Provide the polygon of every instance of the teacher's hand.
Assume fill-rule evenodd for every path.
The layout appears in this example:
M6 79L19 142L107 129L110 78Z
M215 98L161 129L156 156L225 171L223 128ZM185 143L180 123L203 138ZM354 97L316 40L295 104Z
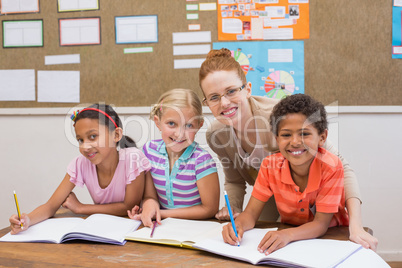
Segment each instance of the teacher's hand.
M219 220L230 221L230 216L227 207L224 207L216 213L215 218L217 218ZM237 210L232 209L234 219L241 213L236 211Z

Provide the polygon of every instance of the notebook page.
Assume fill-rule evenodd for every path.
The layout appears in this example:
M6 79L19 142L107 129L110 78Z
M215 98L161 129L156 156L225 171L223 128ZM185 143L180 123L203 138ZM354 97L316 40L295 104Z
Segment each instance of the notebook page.
M60 241L63 236L77 225L84 221L82 218L52 218L41 222L29 227L26 231L21 232L15 235L7 234L0 239L0 241L11 242L49 242L60 243Z
M126 238L130 239L130 237L139 239L150 240L175 240L180 242L187 241L191 241L199 235L203 234L220 225L218 222L206 221L188 220L171 218L167 218L162 221L162 225L158 225L155 229L152 239L150 236L152 228L146 227L126 235Z
M137 229L142 222L126 218L111 215L101 214L93 214L86 219L80 224L76 226L71 230L69 235L65 236L68 240L73 239L78 239L82 238L89 237L89 240L102 242L103 241L111 240L120 242L124 242L124 236L128 233L133 231ZM91 235L93 237L103 238L101 239L90 239Z

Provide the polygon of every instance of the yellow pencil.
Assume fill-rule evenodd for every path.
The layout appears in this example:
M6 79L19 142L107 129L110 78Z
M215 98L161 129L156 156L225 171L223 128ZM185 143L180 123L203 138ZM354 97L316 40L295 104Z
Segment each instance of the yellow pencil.
M15 190L14 192L14 197L16 205L18 215L20 222L21 220L21 215L18 202ZM23 229L23 225L21 222L20 227L21 225L21 229Z

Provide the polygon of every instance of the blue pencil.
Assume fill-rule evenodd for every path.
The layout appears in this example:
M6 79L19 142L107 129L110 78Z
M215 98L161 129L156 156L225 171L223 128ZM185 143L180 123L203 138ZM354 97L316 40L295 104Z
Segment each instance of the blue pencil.
M228 196L226 191L224 191L224 195L225 197L226 203L229 213L232 225L232 227L234 231L237 238L238 238L238 235L236 227L234 220L233 214L231 208ZM240 246L239 242L237 242L237 246Z

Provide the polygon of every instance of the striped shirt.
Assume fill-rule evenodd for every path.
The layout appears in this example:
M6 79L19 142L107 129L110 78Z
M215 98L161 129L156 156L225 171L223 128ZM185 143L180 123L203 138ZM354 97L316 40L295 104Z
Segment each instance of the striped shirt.
M333 217L330 223L329 227L340 225L348 226L349 222L348 215L345 209L345 198L343 182L344 176L342 163L338 157L320 147L310 167L307 188L301 193L299 188L293 181L290 170L288 161L279 153L275 154L264 159L261 165L260 170L252 194L252 196L265 203L273 194L281 217L281 221L288 224L299 225L313 221L316 212L330 213L334 213Z
M201 200L197 185L197 181L210 174L217 172L216 165L211 155L203 149L195 142L189 145L177 161L176 161L169 175L169 161L165 143L161 140L154 140L145 144L143 148L144 153L151 163L151 173L158 196L161 208L168 209L188 207L201 204Z

